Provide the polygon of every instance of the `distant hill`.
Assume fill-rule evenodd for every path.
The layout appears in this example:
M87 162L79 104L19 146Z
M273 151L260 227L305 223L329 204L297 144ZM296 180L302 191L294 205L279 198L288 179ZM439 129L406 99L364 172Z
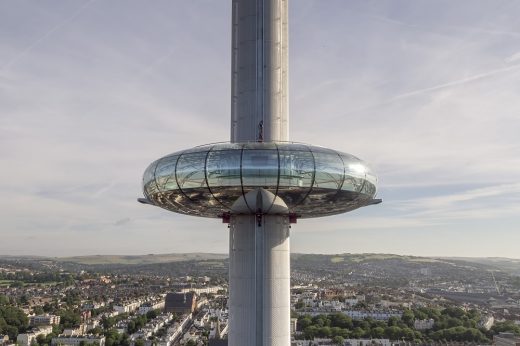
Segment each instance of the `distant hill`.
M373 280L396 280L396 284L400 284L405 280L421 278L425 280L480 280L486 281L493 280L493 274L499 281L507 276L520 277L520 260L504 258L472 258L454 257L450 258L432 257L406 256L391 254L375 254L371 253L361 254L312 254L292 253L291 258L291 269L294 275L304 277L308 275L314 276L343 277L347 280L354 280L362 281L366 278ZM9 262L18 261L34 267L51 268L60 268L68 271L93 270L111 273L137 273L161 275L212 274L226 275L228 268L228 255L212 253L174 253L172 254L124 255L104 255L61 257L38 257L0 256L0 261L5 260Z
M462 261L481 264L492 268L496 268L498 270L502 270L510 272L516 275L520 276L520 259L514 259L499 257L486 257L482 258L464 257L452 257L448 258L444 260Z
M291 253L291 261L310 263L318 263L322 264L331 263L354 263L389 261L401 261L420 264L435 263L450 263L460 265L465 265L476 266L490 270L494 269L520 273L520 259L513 259L497 257L427 257L374 253L352 254L348 253L338 254L315 254ZM64 257L22 256L0 256L0 259L16 259L25 260L44 261L48 260L60 263L71 263L89 265L112 265L116 264L125 265L140 265L164 263L188 261L197 261L226 260L229 254L207 253L170 253L168 254L126 255L95 255Z
M88 265L112 265L116 264L125 265L137 265L154 264L175 262L192 261L223 260L227 258L228 254L198 253L183 253L179 254L159 254L137 255L98 255L84 256L62 257L51 258L58 262L64 262Z
M311 254L291 253L291 260L301 260L299 259L323 261L334 263L343 262L347 262L358 263L370 261L397 260L401 260L413 262L435 262L440 261L436 258L413 256L407 256L392 254L367 253L361 254L352 254L348 253L340 254Z

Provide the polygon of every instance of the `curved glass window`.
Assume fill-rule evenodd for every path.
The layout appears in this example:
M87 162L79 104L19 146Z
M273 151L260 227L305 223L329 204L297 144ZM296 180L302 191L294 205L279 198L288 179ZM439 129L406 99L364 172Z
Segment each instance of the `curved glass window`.
M159 191L166 191L177 190L178 188L175 175L175 170L179 156L177 155L170 155L159 160L155 173L155 180L157 184Z
M377 178L366 164L354 156L325 148L295 143L254 143L224 143L200 146L166 156L152 163L146 170L143 177L144 194L151 203L166 209L185 214L209 217L219 217L229 212L236 201L250 191L257 189L264 189L277 196L285 203L290 213L294 213L303 218L322 216L346 212L369 204L376 192Z
M365 180L366 174L366 169L364 164L357 158L351 155L346 154L342 153L341 155L345 166L345 180L342 187L342 190L360 192L363 186Z
M158 162L159 161L156 161L151 164L148 167L145 171L143 178L144 193L147 198L149 198L155 194L159 191L157 184L155 180L155 173Z
M365 165L366 171L366 179L365 183L361 192L370 195L375 195L376 193L377 178L369 166Z
M182 153L177 163L176 170L176 178L180 189L184 191L190 189L204 188L206 186L205 171L205 163L207 152L203 150L203 152Z
M257 187L261 187L275 193L278 185L278 174L279 170L278 153L276 149L267 150L259 149L244 149L242 153L241 169L242 179L242 184L247 191Z
M278 190L278 194L285 202L290 209L301 203L311 190L315 175L315 168L314 157L308 148L304 151L297 150L293 151L283 149L279 151L280 169L280 177Z
M237 148L236 150L228 150L229 148L221 150L214 148L209 152L206 163L206 167L208 186L212 194L220 203L229 208L243 194L240 171L241 161L241 148Z
M319 151L313 153L315 161L315 167L316 174L314 183L314 187L320 189L339 189L343 183L345 170L343 162L339 155L334 151L328 149L324 150L322 147Z

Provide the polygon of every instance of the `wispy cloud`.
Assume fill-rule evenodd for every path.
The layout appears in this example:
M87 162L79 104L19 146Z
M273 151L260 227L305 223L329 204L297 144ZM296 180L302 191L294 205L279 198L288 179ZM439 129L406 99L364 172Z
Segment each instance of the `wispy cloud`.
M508 57L504 60L507 63L513 63L518 61L519 59L520 61L520 52L518 52Z
M24 48L20 52L16 54L8 61L0 67L0 73L3 72L13 66L18 61L29 53L36 47L41 44L56 32L62 29L72 22L89 6L97 0L87 0L75 11L71 15L55 25Z
M0 2L0 21L4 34L0 49L0 145L0 217L2 221L1 253L30 251L52 253L54 244L66 244L75 252L227 251L227 231L218 221L186 217L138 204L135 200L141 193L141 175L147 164L162 155L204 143L229 139L230 4L226 2L189 1L180 6L174 2L160 2L150 5L128 0L124 11L110 2L73 0L66 5L50 2ZM384 243L397 242L422 251L437 243L423 234L439 234L489 225L505 230L494 248L507 247L514 235L509 231L520 222L518 206L520 162L519 38L519 7L512 2L501 3L462 1L380 3L307 0L297 0L291 6L291 139L336 148L356 155L370 162L380 177L382 204L336 217L302 221L293 227L297 248L321 252L333 251L317 237L348 230L354 246L368 246L362 236L367 233ZM108 245L87 246L89 237L103 237ZM475 253L490 248L489 242L474 244ZM409 236L412 230L425 230L421 237Z
M454 87L473 82L486 78L489 78L498 74L499 74L516 70L520 68L520 64L516 64L518 65L509 66L480 73L464 78L444 83L429 87L411 91L398 95L390 99L389 102L422 94L437 91L442 89Z

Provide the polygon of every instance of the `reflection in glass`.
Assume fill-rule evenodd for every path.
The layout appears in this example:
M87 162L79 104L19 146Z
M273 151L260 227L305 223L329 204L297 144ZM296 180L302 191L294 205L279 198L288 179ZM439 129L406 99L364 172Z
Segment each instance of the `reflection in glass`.
M169 191L178 189L178 187L175 176L175 168L177 164L178 155L170 155L159 160L155 173L155 180L157 184L159 191Z
M281 150L279 151L280 163L280 179L279 183L278 194L285 202L290 209L302 202L305 197L309 193L314 180L315 171L313 154L307 148L307 151L297 151Z
M269 190L275 194L278 183L278 153L276 149L267 150L257 149L244 149L242 155L242 183L246 191L256 187L262 187Z
M176 176L179 187L183 190L194 188L200 188L205 187L205 161L207 153L206 151L202 152L182 153L179 159L176 168Z
M166 209L184 214L208 217L219 217L228 212L235 201L250 190L258 188L263 188L279 196L286 204L290 212L304 218L331 215L353 210L369 203L376 194L377 178L366 164L354 156L325 148L293 143L258 143L224 143L200 146L166 156L150 165L146 170L143 177L144 194L151 203Z
M237 150L214 150L210 151L207 158L206 169L207 179L209 188L213 196L222 204L230 208L235 201L242 195L242 189L240 172L241 148Z
M148 198L159 191L157 185L155 181L155 172L158 162L159 161L156 161L151 164L148 167L145 171L143 178L144 193L147 198Z
M314 186L318 188L329 189L334 189L338 190L342 185L344 177L344 172L345 170L343 162L339 155L335 152L329 149L321 150L318 152L313 151L316 167L316 174Z

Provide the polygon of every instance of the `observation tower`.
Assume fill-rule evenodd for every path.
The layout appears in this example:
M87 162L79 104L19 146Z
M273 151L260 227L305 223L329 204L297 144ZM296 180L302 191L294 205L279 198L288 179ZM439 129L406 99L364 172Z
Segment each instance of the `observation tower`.
M143 179L144 198L139 199L140 203L150 204L178 213L201 217L218 218L229 224L229 346L290 346L290 248L289 243L290 225L300 219L340 214L368 205L380 203L381 199L375 199L377 178L368 166L355 156L331 149L288 141L288 0L232 0L232 57L231 142L204 145L170 154L155 161L146 169Z

